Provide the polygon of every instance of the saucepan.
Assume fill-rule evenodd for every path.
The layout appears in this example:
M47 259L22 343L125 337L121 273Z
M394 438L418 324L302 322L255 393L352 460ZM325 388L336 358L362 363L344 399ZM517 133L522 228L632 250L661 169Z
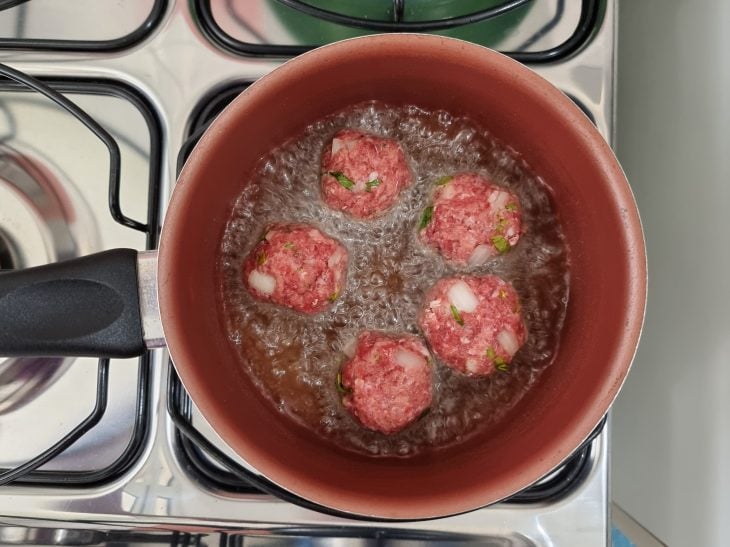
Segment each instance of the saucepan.
M586 439L610 407L629 370L639 338L645 308L646 260L640 220L630 188L613 152L585 115L558 89L519 63L486 48L445 37L401 34L363 37L325 46L287 62L251 86L232 102L207 130L188 159L173 191L156 256L123 249L0 276L0 355L66 355L133 356L162 341L153 335L155 322L161 320L166 344L178 373L196 405L220 437L257 472L282 489L324 509L355 516L391 519L424 519L460 513L497 502L529 486L564 461ZM214 273L223 231L234 202L261 157L314 121L353 104L375 99L394 104L412 104L470 116L523 156L551 189L569 248L571 280L569 302L556 360L498 428L454 447L404 458L370 457L340 450L285 418L257 392L226 337Z

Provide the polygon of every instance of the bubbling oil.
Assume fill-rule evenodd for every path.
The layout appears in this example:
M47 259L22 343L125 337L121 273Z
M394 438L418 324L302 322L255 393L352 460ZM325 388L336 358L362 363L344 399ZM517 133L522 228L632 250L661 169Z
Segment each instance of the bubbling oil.
M240 356L240 363L261 392L282 414L346 449L376 456L404 456L453 445L498 424L533 385L555 357L568 299L568 253L549 189L518 155L469 119L441 111L428 111L415 106L397 106L367 101L313 123L302 134L282 144L264 157L234 206L223 237L218 272L221 280L220 303L224 310L228 338ZM529 338L508 369L485 378L467 378L437 361L434 367L434 399L430 411L404 431L388 436L365 429L343 408L335 382L338 370L346 360L345 349L364 329L420 334L416 321L424 294L439 278L461 272L498 275L514 284L521 298ZM442 176L465 171L478 172L515 193L521 201L524 232L518 244L506 255L496 257L478 268L456 268L421 243L416 230L423 210L431 202L435 181ZM242 262L270 223L279 222L309 223L343 242L349 253L346 290L328 311L309 316L253 298L242 283ZM402 192L394 208L374 220L360 221L328 208L321 199L319 174L322 152L336 132L346 127L397 140L405 150L415 182Z

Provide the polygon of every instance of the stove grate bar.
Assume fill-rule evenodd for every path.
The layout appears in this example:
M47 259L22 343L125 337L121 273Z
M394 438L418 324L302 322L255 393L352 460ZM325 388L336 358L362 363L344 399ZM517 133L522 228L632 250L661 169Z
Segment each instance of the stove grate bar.
M4 64L0 64L0 75L14 81L42 94L75 117L102 141L108 150L110 158L109 179L109 205L111 214L116 221L125 226L141 232L146 232L150 229L148 225L129 218L122 212L120 204L120 177L121 157L119 147L113 137L90 116L69 99L43 82L31 76Z
M13 482L27 475L59 455L73 444L100 421L106 410L108 398L109 384L108 380L109 364L109 359L101 359L98 365L96 399L94 408L88 416L68 434L38 456L14 468L6 470L0 470L0 487Z
M168 4L167 0L155 0L153 5L148 15L138 28L124 36L107 40L72 40L64 39L0 37L0 49L17 49L37 51L105 52L117 52L135 45L148 37L158 26L164 17ZM31 0L0 0L0 11L28 3Z

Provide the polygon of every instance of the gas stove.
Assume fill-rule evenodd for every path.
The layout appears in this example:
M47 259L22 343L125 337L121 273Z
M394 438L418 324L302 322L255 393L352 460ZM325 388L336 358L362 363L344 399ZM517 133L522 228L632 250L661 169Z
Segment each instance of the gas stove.
M28 267L120 246L154 250L177 172L209 122L245 87L293 56L323 43L376 31L436 31L502 50L552 81L582 108L610 142L613 128L616 4L615 0L471 2L405 0L392 2L260 0L78 0L72 3L50 0L0 1L0 62L38 78L74 102L109 133L118 147L119 173L116 179L109 150L80 122L45 97L9 80L0 80L0 269ZM265 493L267 485L219 439L192 404L162 349L136 360L0 358L0 544L96 545L114 542L206 545L463 544L511 546L570 545L608 545L608 435L601 424L590 441L559 469L507 501L463 515L422 522L364 522L325 515ZM474 12L467 17L453 12L455 8ZM481 20L486 5L493 17Z

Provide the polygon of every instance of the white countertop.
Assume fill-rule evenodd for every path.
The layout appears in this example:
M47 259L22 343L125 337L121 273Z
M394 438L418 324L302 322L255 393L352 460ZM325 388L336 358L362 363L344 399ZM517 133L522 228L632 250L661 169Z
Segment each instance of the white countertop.
M613 499L668 545L726 546L730 535L730 300L730 44L730 4L725 0L686 1L678 0L653 1L620 3L617 117L618 154L634 189L644 225L649 263L649 299L644 332L632 372L613 410Z

